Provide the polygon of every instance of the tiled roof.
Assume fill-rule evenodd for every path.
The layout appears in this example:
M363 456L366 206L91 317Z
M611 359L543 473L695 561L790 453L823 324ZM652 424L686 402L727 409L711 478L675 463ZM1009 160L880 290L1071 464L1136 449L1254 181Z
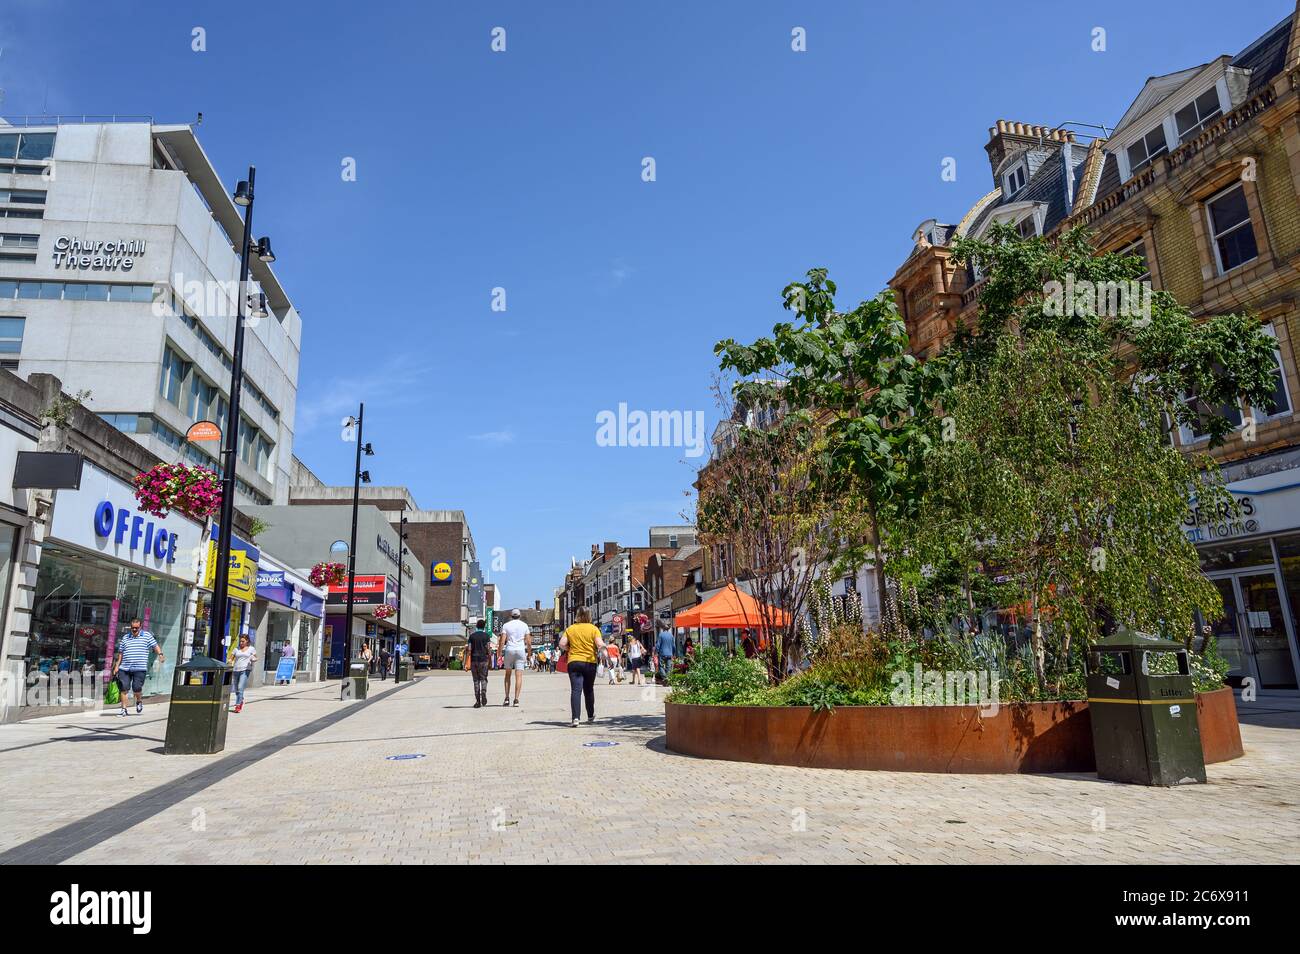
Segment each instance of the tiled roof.
M1293 14L1285 19L1255 41L1233 59L1230 65L1237 68L1252 70L1246 95L1251 97L1282 71L1285 65Z

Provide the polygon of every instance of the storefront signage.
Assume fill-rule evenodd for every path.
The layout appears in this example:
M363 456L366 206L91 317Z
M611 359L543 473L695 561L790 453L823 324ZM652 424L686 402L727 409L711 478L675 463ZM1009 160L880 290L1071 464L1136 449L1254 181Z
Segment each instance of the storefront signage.
M96 241L79 239L71 236L61 235L56 238L52 257L55 268L124 271L129 271L134 267L136 259L145 253L146 244L143 239Z
M391 544L381 535L377 535L376 540L377 549L396 565L400 563L403 574L408 578L413 578L413 572L410 566L400 561L396 548Z
M395 590L395 584L383 575L358 575L354 577L353 594L354 605L371 606L386 602L387 593L391 589ZM345 605L347 600L347 583L340 585L331 585L328 590L327 603L332 606Z
M432 566L431 573L431 583L436 585L449 584L452 578L453 572L451 564L445 561L439 561Z
M252 603L256 598L257 563L260 557L260 552L257 547L232 534L228 575L228 591L230 598ZM204 586L211 589L215 586L216 557L219 528L214 522L212 529L212 536L208 546Z
M130 551L139 549L143 540L144 553L169 564L175 563L177 535L162 528L155 531L153 521L124 507L116 507L112 501L102 500L96 508L93 520L96 535L103 538L112 537L115 544L120 545L126 541Z
M49 533L50 537L148 571L193 581L203 531L199 524L175 512L162 519L135 510L133 487L88 462L84 464L81 489L60 489L56 494L54 512Z
M1251 496L1235 496L1236 509L1227 503L1211 508L1203 508L1199 504L1188 509L1183 521L1185 534L1190 542L1197 544L1248 536L1261 532L1257 501Z
M319 618L323 613L323 600L305 590L301 582L291 577L284 571L259 570L257 574L256 593L259 598L298 610Z

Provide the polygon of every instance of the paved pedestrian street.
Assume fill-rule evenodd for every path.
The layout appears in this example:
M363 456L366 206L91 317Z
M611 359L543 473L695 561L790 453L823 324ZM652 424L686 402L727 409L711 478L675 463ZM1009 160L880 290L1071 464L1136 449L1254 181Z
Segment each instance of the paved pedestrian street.
M414 863L469 862L828 863L851 862L1243 863L1300 861L1300 752L1296 703L1259 702L1243 707L1245 758L1208 768L1210 784L1165 790L1098 782L1095 776L965 776L804 769L706 761L665 751L662 690L599 685L597 724L573 729L568 720L568 681L563 674L529 674L521 707L500 707L501 675L492 673L490 708L475 710L468 674L435 671L400 686L375 682L366 701L339 702L337 683L254 689L242 714L231 715L226 750L215 756L163 756L166 706L148 706L142 716L89 713L0 726L0 861L7 863Z

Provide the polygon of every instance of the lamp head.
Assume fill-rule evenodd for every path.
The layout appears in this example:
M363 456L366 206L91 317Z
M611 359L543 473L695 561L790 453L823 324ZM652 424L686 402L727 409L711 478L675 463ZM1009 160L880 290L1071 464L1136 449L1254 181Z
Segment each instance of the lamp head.
M273 263L276 259L271 247L271 243L268 236L264 236L258 239L256 254L261 261L268 264Z
M249 187L247 180L240 180L237 185L233 198L234 202L239 205L246 207L250 205L253 199L252 193Z

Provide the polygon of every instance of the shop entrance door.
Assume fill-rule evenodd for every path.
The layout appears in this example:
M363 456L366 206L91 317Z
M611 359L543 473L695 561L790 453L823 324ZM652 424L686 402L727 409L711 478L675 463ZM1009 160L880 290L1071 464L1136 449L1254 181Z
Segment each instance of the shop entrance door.
M1291 625L1282 609L1279 580L1273 566L1212 576L1211 581L1219 591L1224 605L1224 617L1212 628L1221 652L1232 665L1230 676L1254 679L1256 687L1269 689L1297 689L1297 680L1290 650Z

